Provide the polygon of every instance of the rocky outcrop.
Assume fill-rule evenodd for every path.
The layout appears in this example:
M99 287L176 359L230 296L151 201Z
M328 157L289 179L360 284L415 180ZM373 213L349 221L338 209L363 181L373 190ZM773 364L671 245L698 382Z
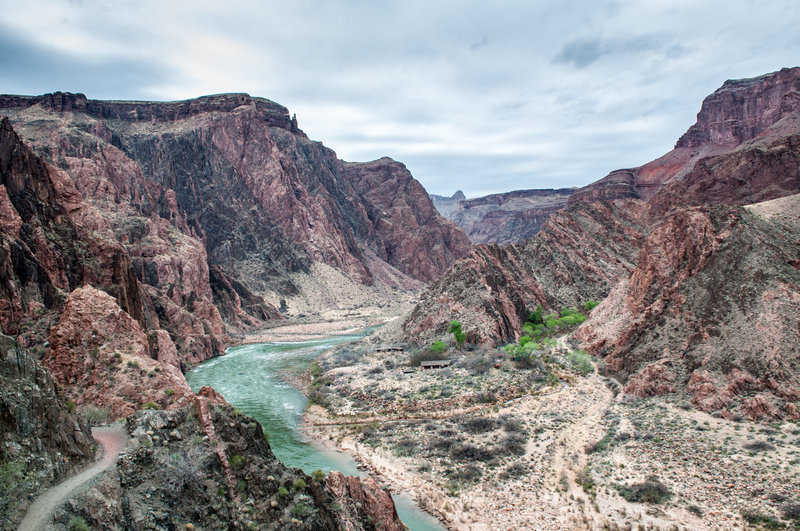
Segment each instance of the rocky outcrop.
M340 472L334 471L328 474L324 484L334 495L342 513L345 514L343 530L358 529L352 522L361 522L365 520L371 523L376 530L399 531L407 529L405 525L400 522L394 503L389 494L371 477L364 479L353 476L343 476Z
M782 226L756 217L743 209L720 207L679 209L658 226L645 240L635 269L592 314L592 318L575 333L592 352L605 356L607 371L627 383L626 391L641 396L669 393L685 385L695 404L702 409L738 411L752 418L755 410L768 411L775 417L798 418L790 406L800 398L800 275L800 246L796 235L785 231ZM740 400L758 395L770 408L747 408Z
M773 219L767 222L733 206L800 193L799 114L797 104L800 69L794 68L746 81L729 82L705 101L697 122L669 154L641 167L617 172L572 194L567 208L551 217L537 235L519 245L502 248L479 247L452 267L425 292L404 326L409 337L420 342L442 335L451 319L461 320L471 342L498 343L516 339L527 313L536 303L552 309L606 297L576 335L593 353L607 357L608 372L621 379L630 395L647 396L689 390L697 407L729 414L738 410L751 419L763 414L795 419L798 388L797 273L799 244L796 217L788 213L797 201L776 201L752 210Z
M577 191L569 201L574 202L635 197L648 201L669 183L671 189L665 192L671 200L663 197L657 200L659 206L654 213L655 221L670 208L686 204L695 205L720 203L741 205L779 197L786 194L786 183L779 184L772 175L763 179L775 182L775 189L758 189L758 177L742 175L726 181L724 164L730 169L736 169L738 164L752 168L758 166L752 159L762 156L766 159L781 158L775 150L794 150L791 146L780 147L788 136L795 135L800 129L800 68L786 68L776 72L755 78L726 81L721 88L705 99L697 116L697 122L679 139L671 152L638 168L614 171L606 177ZM782 164L781 160L766 160L758 162L765 168L783 169L774 166ZM777 181L783 181L796 176L796 172L781 173ZM749 194L747 187L752 179L757 189L747 198L742 197ZM680 196L688 188L689 192L682 203ZM798 190L796 182L792 187L794 193Z
M37 154L51 165L62 181L77 191L72 200L79 205L84 225L89 217L108 241L117 241L130 257L133 272L145 289L143 327L168 329L180 352L193 360L210 356L226 338L222 330L222 315L236 328L263 325L264 319L278 318L277 301L298 296L302 284L297 275L311 275L311 264L321 262L342 271L354 282L371 285L388 281L387 269L407 275L391 285L401 287L432 280L470 247L462 232L438 215L421 187L401 164L385 159L365 164L345 163L337 159L334 152L307 138L285 108L271 101L242 94L218 95L180 102L109 102L90 100L79 94L59 93L41 96L0 96L0 108Z
M473 243L496 243L503 244L518 243L536 234L549 216L566 206L569 199L575 190L570 188L563 189L523 190L491 195L467 200L462 195L459 200L457 194L450 198L443 198L439 196L431 196L437 209L446 217L461 227Z
M199 415L197 406L165 411L141 411L127 419L131 442L113 469L85 494L70 502L57 517L58 522L65 523L74 516L82 516L92 528L131 529L193 528L202 529L295 529L362 530L387 529L403 529L390 497L373 482L350 478L333 477L321 482L296 469L284 467L272 453L259 424L226 404L212 401L205 406L207 414Z
M91 435L85 422L75 414L75 404L68 401L50 375L25 348L8 336L0 335L0 473L0 529L13 529L24 514L28 500L34 497L44 489L78 470L92 458Z
M43 359L43 363L63 387L67 395L78 405L88 404L108 408L112 418L126 417L146 404L158 408L175 407L192 393L181 371L178 353L168 334L163 330L152 334L149 341L139 324L118 306L113 298L100 290L87 286L70 292L58 323L51 331L48 350Z
M471 246L470 241L460 229L439 215L421 184L413 178L404 165L387 158L368 163L344 163L344 173L361 199L371 225L364 238L367 246L381 259L414 278L428 282L434 280L456 259L466 254Z
M427 341L444 333L452 319L461 320L468 342L490 344L517 340L523 322L538 303L554 309L581 304L590 299L603 299L615 284L633 269L646 228L641 219L644 203L634 200L617 204L604 202L575 205L553 215L537 235L520 244L511 246L479 245L465 258L457 262L435 283L430 286L404 324L404 331L416 341Z

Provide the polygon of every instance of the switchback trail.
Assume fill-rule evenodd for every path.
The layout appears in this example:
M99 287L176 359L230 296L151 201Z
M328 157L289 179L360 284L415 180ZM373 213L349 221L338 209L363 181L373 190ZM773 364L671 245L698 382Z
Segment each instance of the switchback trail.
M20 531L35 531L52 528L52 515L55 510L69 499L79 494L90 486L91 482L104 471L115 464L117 458L127 445L128 439L127 432L123 424L107 427L92 427L92 436L99 444L101 448L101 458L81 472L50 488L37 498L29 508L18 529Z

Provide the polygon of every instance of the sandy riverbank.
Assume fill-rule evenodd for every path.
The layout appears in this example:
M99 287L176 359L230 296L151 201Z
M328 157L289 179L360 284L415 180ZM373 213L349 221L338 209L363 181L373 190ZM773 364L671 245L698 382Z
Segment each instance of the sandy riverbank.
M276 342L297 342L321 339L333 336L350 335L358 335L364 333L365 323L365 318L348 319L314 322L290 321L271 328L258 331L254 333L244 334L232 339L231 346L246 344ZM381 316L366 320L367 327L380 326L399 318L397 316Z

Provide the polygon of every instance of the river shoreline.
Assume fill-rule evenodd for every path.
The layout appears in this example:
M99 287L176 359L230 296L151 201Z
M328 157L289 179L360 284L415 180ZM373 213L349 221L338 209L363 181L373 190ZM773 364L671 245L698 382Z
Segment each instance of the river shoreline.
M232 338L225 348L251 344L266 343L301 342L324 339L332 337L350 335L358 335L364 333L364 317L340 320L307 322L300 320L291 321L252 333L242 334ZM400 316L395 315L366 320L367 328L371 328L383 325L396 319Z

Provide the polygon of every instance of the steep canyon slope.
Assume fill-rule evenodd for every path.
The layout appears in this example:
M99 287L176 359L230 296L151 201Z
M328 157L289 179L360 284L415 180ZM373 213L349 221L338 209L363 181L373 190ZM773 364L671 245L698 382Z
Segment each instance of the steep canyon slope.
M225 322L235 330L280 317L276 309L282 299L291 302L310 280L335 294L337 285L326 286L317 263L338 275L337 281L380 288L416 289L437 277L452 261L466 253L471 243L455 225L439 216L421 186L403 165L387 158L364 164L342 162L324 145L309 140L284 108L270 101L241 94L211 96L187 101L163 103L94 101L78 94L57 93L41 96L0 96L0 112L11 119L4 124L4 134L38 164L38 180L55 189L38 198L60 213L51 225L60 227L64 220L75 234L58 239L85 250L86 259L62 258L58 248L37 261L48 266L55 287L66 293L86 282L108 291L146 330L167 329L181 356L194 361L214 355L226 338ZM16 184L9 181L11 206L22 210L23 237L27 237L26 223L34 211L18 204ZM38 249L35 242L26 240L27 249ZM8 228L12 236L18 232L13 222ZM9 220L19 218L9 210Z
M526 315L537 303L553 309L606 298L576 335L592 352L607 356L609 372L629 383L628 391L641 396L688 389L698 407L741 411L753 419L759 415L799 417L795 401L800 397L797 300L799 239L796 225L779 221L791 217L791 205L768 219L737 207L800 193L800 67L746 80L729 81L704 101L697 123L680 139L672 152L640 168L618 171L574 193L565 209L550 217L537 235L513 247L477 246L427 290L403 327L408 335L420 342L441 335L450 319L460 319L471 341L493 344L518 339Z

